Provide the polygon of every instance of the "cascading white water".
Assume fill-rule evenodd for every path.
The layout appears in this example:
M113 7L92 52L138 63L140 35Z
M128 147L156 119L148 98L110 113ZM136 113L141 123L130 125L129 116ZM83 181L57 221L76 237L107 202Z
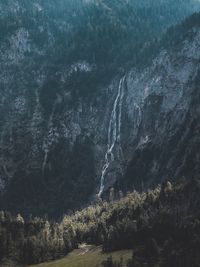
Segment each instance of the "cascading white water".
M122 108L124 93L124 87L125 75L124 77L120 79L118 91L117 95L115 99L110 119L108 131L108 141L107 150L105 156L105 162L102 169L101 176L100 185L100 189L98 194L100 197L104 189L104 182L107 171L111 162L114 161L114 157L113 150L117 141L120 142L121 134L121 124Z

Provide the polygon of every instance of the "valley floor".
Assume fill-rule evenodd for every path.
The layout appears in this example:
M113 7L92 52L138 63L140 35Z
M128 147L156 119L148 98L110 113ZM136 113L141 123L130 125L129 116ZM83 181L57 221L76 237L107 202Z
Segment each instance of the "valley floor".
M132 257L132 250L125 250L117 251L110 253L104 253L102 252L102 248L99 246L82 245L79 249L77 249L67 255L65 258L51 262L37 265L32 265L29 267L96 267L101 266L101 262L105 260L111 255L113 260L119 262L122 257L124 262L124 263L129 259Z

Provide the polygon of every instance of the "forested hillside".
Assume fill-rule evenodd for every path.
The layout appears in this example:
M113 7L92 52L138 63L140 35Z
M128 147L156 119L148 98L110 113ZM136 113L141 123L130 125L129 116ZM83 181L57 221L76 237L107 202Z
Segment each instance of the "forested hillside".
M110 82L114 74L118 74L121 68L125 68L126 65L133 67L136 62L141 61L138 57L138 53L149 41L159 37L169 26L174 25L180 22L189 15L200 9L200 5L198 1L191 0L165 1L156 1L150 0L139 1L135 0L119 1L108 1L60 0L56 3L51 0L45 1L19 0L1 1L0 11L1 13L0 25L1 33L1 53L7 53L7 64L13 66L27 67L27 62L31 70L45 68L47 77L46 80L54 73L59 72L77 62L85 61L89 64L93 65L93 72L80 75L79 79L83 79L84 83L80 82L71 86L74 77L72 75L68 85L73 92L79 90L77 97L83 94L88 94L87 89L91 93L98 87L99 83ZM19 37L19 42L24 43L18 48L22 51L17 51L17 43L13 47L11 38ZM48 98L47 102L51 102L51 98L46 95L42 96ZM52 77L54 84L58 77ZM89 78L90 81L89 88L87 82ZM57 86L56 90L59 90L59 83Z
M199 180L195 178L187 182L183 180L176 184L172 184L167 182L148 192L139 194L138 192L129 193L125 196L122 196L122 192L115 192L111 189L108 203L98 198L95 204L65 217L61 223L50 222L45 218L31 218L24 220L21 215L14 217L8 213L2 211L0 219L1 241L0 245L1 249L0 259L6 262L6 258L12 259L16 263L26 264L37 263L62 257L72 250L78 247L78 244L85 242L89 244L102 245L105 252L123 249L133 249L133 259L129 262L127 266L142 266L143 263L149 266L175 267L179 266L184 267L197 267L200 259L198 252L200 236L200 222L199 218L200 192L200 187ZM110 267L115 266L110 260L102 266Z

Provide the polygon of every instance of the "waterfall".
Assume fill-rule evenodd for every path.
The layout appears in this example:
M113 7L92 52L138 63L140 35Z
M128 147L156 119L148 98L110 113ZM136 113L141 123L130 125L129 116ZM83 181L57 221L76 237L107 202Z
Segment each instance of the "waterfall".
M124 87L125 75L124 77L120 79L117 96L116 96L111 114L110 119L108 131L108 139L107 150L105 156L105 162L102 169L101 174L100 185L100 189L98 194L100 197L104 189L104 184L105 176L109 167L111 162L114 161L114 157L113 150L117 141L118 142L120 143L121 135L121 124L122 108L124 93Z
M48 157L50 151L50 147L51 147L53 141L48 139L51 139L53 123L53 118L55 113L57 102L58 104L58 100L57 98L53 105L52 112L49 119L48 125L48 129L50 129L47 136L45 141L43 143L44 157L42 165L42 170L43 174L44 174L47 163Z

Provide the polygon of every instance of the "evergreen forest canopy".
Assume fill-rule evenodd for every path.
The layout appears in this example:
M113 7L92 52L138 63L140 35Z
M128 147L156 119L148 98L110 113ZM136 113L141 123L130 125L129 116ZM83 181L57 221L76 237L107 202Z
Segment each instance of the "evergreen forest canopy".
M8 212L0 211L0 260L2 264L6 264L6 259L12 260L15 265L20 264L24 265L43 262L56 259L62 257L74 249L78 248L78 244L85 242L96 245L102 245L103 252L108 252L123 249L133 249L133 258L128 261L124 266L131 267L139 266L160 267L175 267L179 266L184 267L197 267L199 262L200 226L199 208L200 202L200 185L198 179L192 179L189 181L184 181L174 184L166 182L152 190L140 194L135 191L124 196L121 192L115 192L111 189L109 198L109 202L98 199L94 205L64 217L61 223L56 223L45 218L30 218L26 220L19 214L15 217L11 216ZM123 267L118 263L112 262L112 258L102 263L102 267Z
M81 95L87 95L95 92L95 88L106 83L110 82L113 76L121 72L128 67L136 66L142 63L146 55L141 53L144 48L149 45L149 42L158 37L170 26L180 22L188 15L200 9L200 2L193 0L162 1L146 0L100 0L96 1L78 0L39 1L25 0L10 0L8 5L8 1L1 1L1 13L0 24L1 34L0 38L1 42L6 43L10 35L18 29L23 28L29 32L30 42L30 52L27 53L26 65L32 59L31 68L37 69L41 65L49 71L48 79L54 73L58 73L64 67L69 66L75 62L85 61L94 66L92 73L88 73L72 75L66 86L72 90L75 98ZM13 9L10 9L10 5L13 5Z

